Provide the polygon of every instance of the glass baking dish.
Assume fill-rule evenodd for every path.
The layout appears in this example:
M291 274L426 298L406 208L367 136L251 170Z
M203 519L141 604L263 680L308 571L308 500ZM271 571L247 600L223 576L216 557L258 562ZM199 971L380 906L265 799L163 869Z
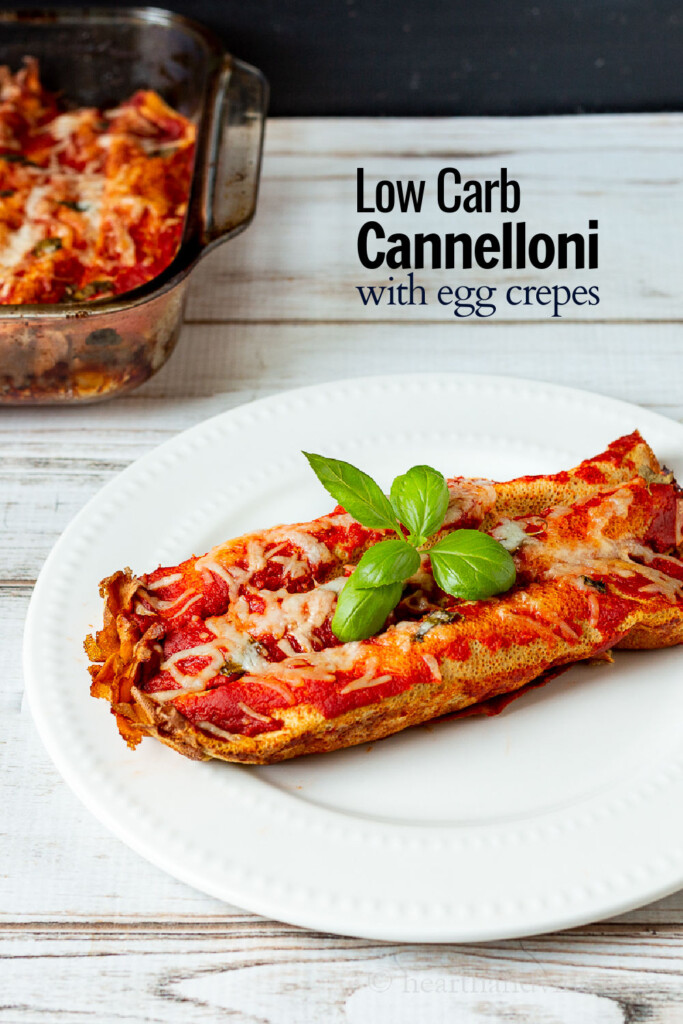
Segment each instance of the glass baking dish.
M163 365L174 348L180 328L189 273L200 257L217 244L235 236L249 224L256 206L268 85L260 72L226 53L219 40L197 23L159 8L93 8L0 13L0 62L17 71L26 55L37 57L46 88L60 91L71 106L111 107L141 88L151 88L197 125L197 148L190 199L181 247L172 263L160 276L132 291L109 299L49 305L0 305L0 404L81 403L99 401L137 387Z

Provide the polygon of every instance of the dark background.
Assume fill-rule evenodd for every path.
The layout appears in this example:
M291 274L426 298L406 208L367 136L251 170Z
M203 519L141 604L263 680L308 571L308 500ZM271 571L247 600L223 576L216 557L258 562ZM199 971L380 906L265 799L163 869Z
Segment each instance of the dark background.
M487 115L674 110L682 107L683 0L423 0L209 0L169 0L168 7L205 22L221 35L230 51L260 67L271 81L271 113L275 115ZM36 8L36 1L1 7Z

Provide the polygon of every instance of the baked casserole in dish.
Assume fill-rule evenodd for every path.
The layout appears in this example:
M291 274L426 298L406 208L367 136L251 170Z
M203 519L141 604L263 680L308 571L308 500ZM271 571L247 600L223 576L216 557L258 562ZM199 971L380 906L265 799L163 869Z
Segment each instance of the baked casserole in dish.
M9 404L94 402L137 387L163 365L173 349L180 328L189 272L203 253L246 227L255 210L267 89L261 73L227 54L218 40L200 26L177 15L153 8L69 10L0 14L0 403Z

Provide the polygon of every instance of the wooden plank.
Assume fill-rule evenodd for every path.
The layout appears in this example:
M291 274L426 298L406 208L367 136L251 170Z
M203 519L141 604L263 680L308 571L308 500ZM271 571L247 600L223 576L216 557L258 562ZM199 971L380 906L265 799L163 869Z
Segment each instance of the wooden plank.
M212 253L195 273L187 315L193 320L302 321L370 320L454 322L453 310L434 301L440 285L598 285L601 298L599 307L573 306L563 319L583 321L663 320L683 318L683 295L679 286L681 238L676 212L681 203L680 152L683 142L683 114L535 118L346 120L294 119L273 121L268 125L259 212L249 231ZM590 218L600 222L599 270L416 270L416 280L429 286L432 299L426 306L364 307L355 286L389 282L387 270L363 270L356 255L357 230L368 219L378 219L390 232L498 232L503 220L525 220L530 232L587 232ZM522 206L517 214L446 214L436 208L435 179L443 166L457 166L465 178L496 179L503 165L522 187ZM356 167L365 167L367 181L416 178L428 182L423 212L380 215L356 212ZM548 320L548 309L536 305L512 307L501 303L497 321ZM404 272L392 272L397 283Z
M351 376L421 371L497 373L565 383L658 408L675 418L683 418L683 376L679 373L683 325L560 324L554 330L546 325L433 325L420 329L413 324L315 325L194 324L185 326L177 351L167 366L141 390L110 403L79 409L6 409L0 420L0 518L4 530L0 547L0 579L33 580L55 540L87 499L127 464L181 430L238 404L286 388ZM646 364L641 357L644 345L649 353Z
M46 1019L57 1024L164 1021L197 1024L228 1019L243 1023L296 1024L303 1020L358 1024L371 1020L410 1024L414 1022L480 1024L527 1021L531 1024L624 1024L647 1020L649 1024L672 1024L683 1016L683 991L680 980L680 955L683 933L680 929L625 930L617 927L587 928L556 936L473 946L423 946L376 944L305 932L254 920L216 926L191 925L111 930L97 927L19 930L3 929L0 938L0 972L4 1009L0 1009L0 1021L42 1024Z
M683 378L679 372L683 342L683 323L642 324L474 324L304 324L186 324L172 360L136 394L142 398L177 399L184 410L193 398L210 398L207 415L215 413L224 397L229 408L236 389L245 398L328 380L386 373L491 373L559 383L654 407L683 405Z

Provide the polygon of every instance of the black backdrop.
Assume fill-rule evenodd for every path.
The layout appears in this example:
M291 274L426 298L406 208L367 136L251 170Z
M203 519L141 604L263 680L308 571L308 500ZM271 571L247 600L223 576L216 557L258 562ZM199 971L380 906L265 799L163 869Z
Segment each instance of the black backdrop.
M271 113L277 115L371 115L516 114L681 109L683 0L380 0L170 0L166 6L205 22L220 34L232 52L258 65L269 77L272 89ZM36 1L1 7L36 8Z

